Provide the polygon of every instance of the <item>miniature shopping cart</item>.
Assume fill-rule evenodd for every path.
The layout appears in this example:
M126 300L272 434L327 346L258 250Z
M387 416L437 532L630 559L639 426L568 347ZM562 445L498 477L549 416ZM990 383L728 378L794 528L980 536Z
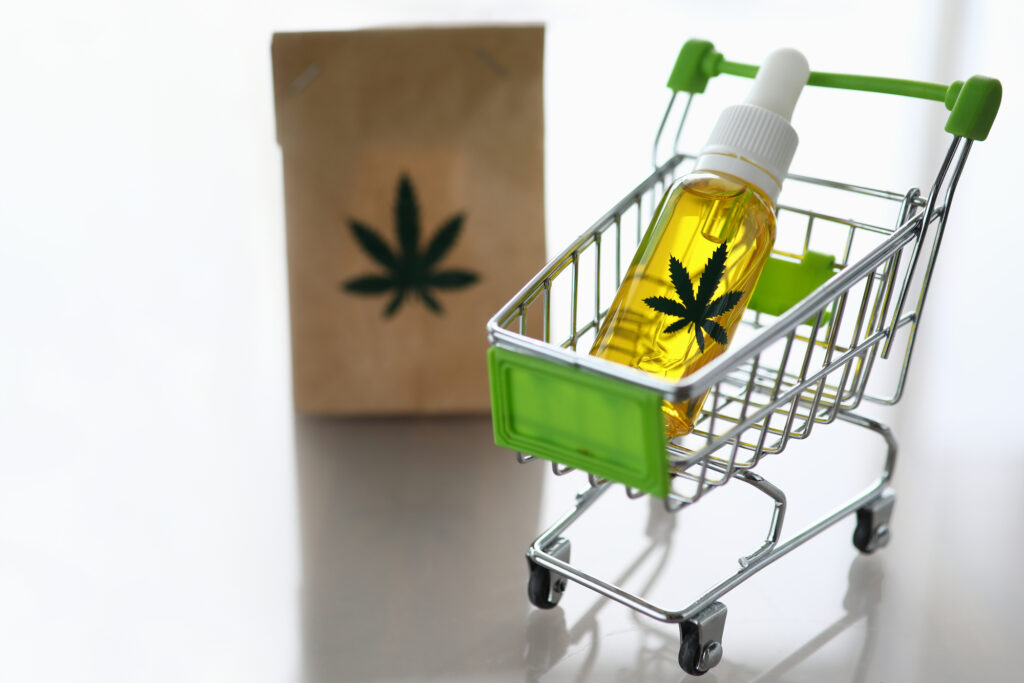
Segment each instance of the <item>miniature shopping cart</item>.
M688 674L704 674L721 660L726 608L718 599L750 576L849 515L857 515L853 544L866 554L887 543L894 498L889 486L898 448L888 427L855 411L865 402L893 405L900 400L953 195L973 141L985 139L998 109L1002 88L997 80L979 76L947 86L903 80L811 72L809 85L902 95L944 102L950 113L945 129L954 136L928 195L914 189L900 193L790 174L779 202L776 247L758 287L766 296L754 296L732 349L690 376L672 382L586 354L659 199L672 181L693 166L696 157L675 150L693 99L719 73L754 77L757 67L724 60L707 41L691 40L684 45L668 83L673 93L654 142L654 171L542 270L488 322L490 377L496 443L517 451L519 460L548 459L556 476L577 469L587 472L589 486L576 496L574 506L528 548L530 601L539 608L552 608L572 580L654 619L681 625L680 665ZM768 536L760 548L741 559L739 569L681 610L664 609L570 564L570 541L562 535L614 484L623 484L629 497L657 496L675 513L736 478L773 500ZM786 494L755 471L761 460L837 420L876 432L886 449L883 469L875 485L831 514L782 542ZM664 400L676 403L698 398L709 392L693 433L666 441L661 407ZM671 159L657 162L662 136L676 127ZM690 94L680 114L675 104L681 91Z

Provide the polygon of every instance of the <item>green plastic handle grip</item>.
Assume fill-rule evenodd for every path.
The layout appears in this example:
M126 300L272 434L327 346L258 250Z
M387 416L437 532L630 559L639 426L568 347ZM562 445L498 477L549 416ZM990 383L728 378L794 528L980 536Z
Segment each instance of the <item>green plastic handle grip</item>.
M949 133L976 141L986 140L1001 103L1002 88L999 80L976 74L965 81L956 81L948 86L926 82L870 76L811 71L807 85L898 95L942 102L951 113L944 128ZM692 39L683 44L667 85L676 92L703 93L710 79L721 74L753 78L759 70L757 66L728 61L706 40Z

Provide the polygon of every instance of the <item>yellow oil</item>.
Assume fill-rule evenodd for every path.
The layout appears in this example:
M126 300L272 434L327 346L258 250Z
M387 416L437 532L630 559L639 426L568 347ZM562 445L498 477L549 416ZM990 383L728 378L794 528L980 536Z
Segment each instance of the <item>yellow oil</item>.
M725 174L702 172L688 174L672 186L661 202L601 326L590 354L637 368L674 381L703 367L726 350L770 253L775 236L775 216L771 202L756 188ZM670 277L670 258L676 258L686 270L697 307L728 295L728 302L737 302L718 316L696 316L709 321L701 332L702 351L694 324L682 324L679 316L657 310L644 300L659 296L678 301L683 298ZM695 400L663 404L668 437L680 436L691 431L707 393ZM701 277L711 258L725 244L724 273L709 298L706 291L715 280L713 266L701 298ZM715 330L721 339L723 329L726 345L713 340L707 329ZM725 302L716 307L704 307L709 314L724 308ZM671 305L654 300L653 304L665 308Z

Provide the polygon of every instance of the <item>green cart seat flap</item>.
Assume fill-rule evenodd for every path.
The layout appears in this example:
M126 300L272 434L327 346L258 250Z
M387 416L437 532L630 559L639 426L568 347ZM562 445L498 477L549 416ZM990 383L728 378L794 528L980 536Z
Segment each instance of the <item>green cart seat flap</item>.
M492 346L488 352L488 360L495 442L501 446L582 470L662 498L667 495L669 487L665 434L660 395L622 381L593 374L571 367Z
M772 257L767 262L748 304L749 309L774 316L781 315L800 302L831 277L834 273L835 256L806 250L801 261L796 263ZM827 310L822 319L822 324L827 323L831 315ZM813 325L816 316L812 316L805 324Z

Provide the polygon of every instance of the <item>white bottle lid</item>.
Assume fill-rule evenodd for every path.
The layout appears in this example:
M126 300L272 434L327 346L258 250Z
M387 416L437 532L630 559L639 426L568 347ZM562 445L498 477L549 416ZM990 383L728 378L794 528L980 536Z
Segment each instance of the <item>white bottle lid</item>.
M798 137L790 122L794 107L810 73L806 58L796 49L782 48L770 54L759 69L750 92L742 104L730 106L724 110L698 158L695 170L715 170L735 176L757 187L775 204L798 144Z

